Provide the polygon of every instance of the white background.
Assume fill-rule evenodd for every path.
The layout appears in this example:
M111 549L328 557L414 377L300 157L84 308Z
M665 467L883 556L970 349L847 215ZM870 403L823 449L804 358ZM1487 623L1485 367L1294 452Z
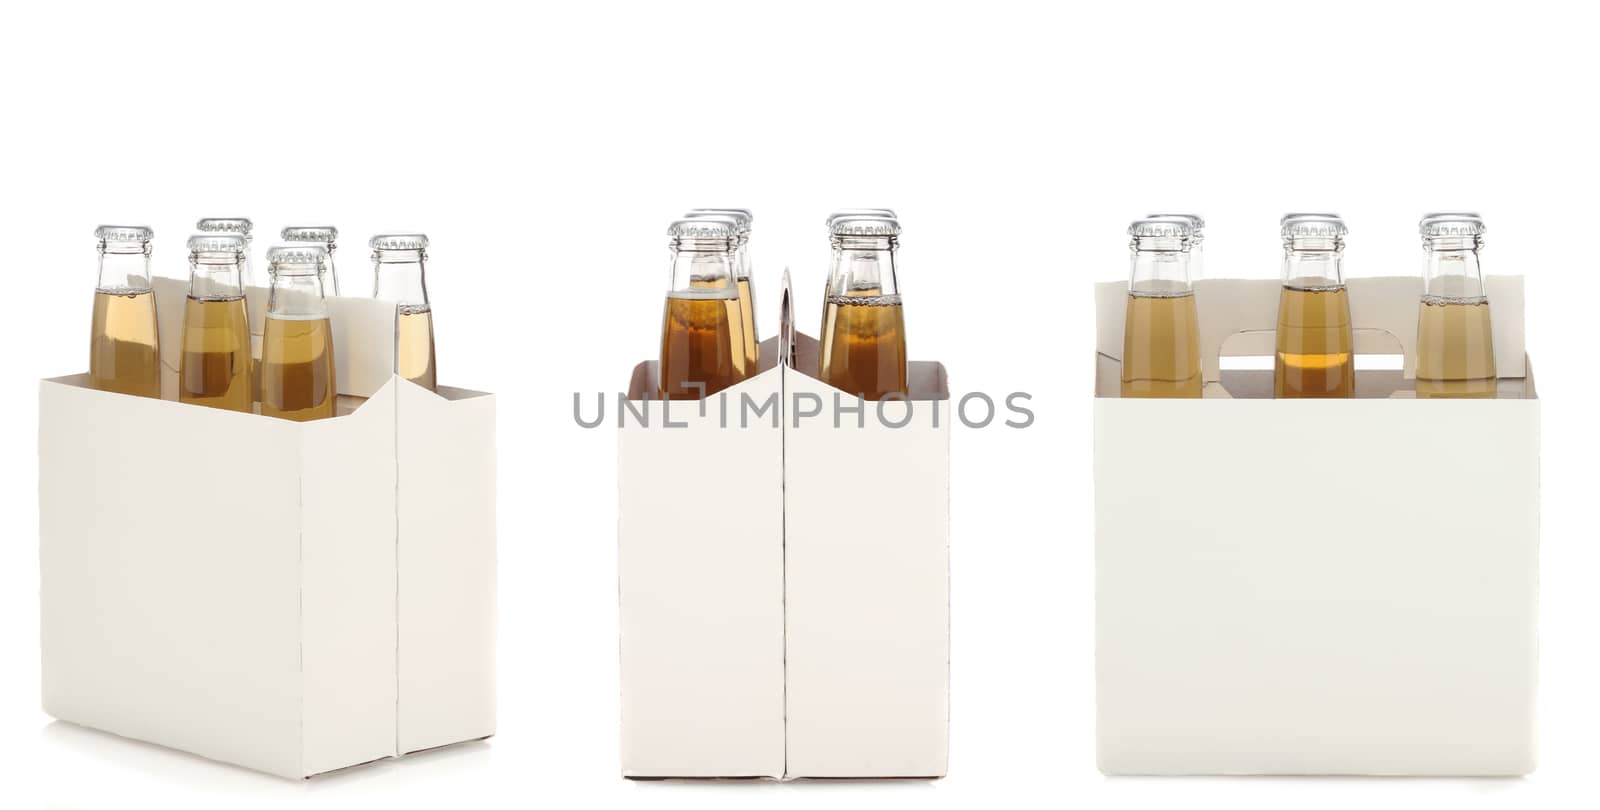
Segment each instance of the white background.
M1595 223L1594 18L1589 9L1517 4L1143 4L1070 12L1054 4L719 3L574 4L490 12L474 3L186 3L159 10L42 2L9 9L0 25L6 365L1 513L10 521L0 560L0 738L11 805L216 807L241 805L770 807L943 807L995 802L1138 806L1570 806L1591 795L1600 676L1592 623L1600 611L1593 516ZM1289 209L1338 210L1348 218L1350 275L1411 273L1420 265L1415 217L1432 208L1475 207L1489 220L1488 270L1528 275L1528 340L1544 401L1541 769L1525 780L1105 779L1094 770L1092 653L1091 283L1126 273L1126 222L1151 208L1193 208L1208 216L1208 275L1274 276L1279 262L1276 216ZM84 370L97 223L154 225L158 273L184 275L183 241L197 216L254 216L260 254L282 224L331 221L345 232L340 260L347 291L370 284L364 238L379 229L426 229L442 381L500 393L500 735L486 742L295 784L52 722L38 709L36 378ZM669 218L691 205L753 207L760 325L773 329L781 268L794 269L802 328L815 321L827 250L822 218L832 207L892 205L903 217L902 281L913 357L946 362L955 391L1032 392L1038 421L1031 429L956 430L953 451L953 723L951 775L939 783L728 785L630 783L618 778L614 430L575 427L571 392L617 391L634 363L656 352ZM872 470L850 470L840 497L870 496Z

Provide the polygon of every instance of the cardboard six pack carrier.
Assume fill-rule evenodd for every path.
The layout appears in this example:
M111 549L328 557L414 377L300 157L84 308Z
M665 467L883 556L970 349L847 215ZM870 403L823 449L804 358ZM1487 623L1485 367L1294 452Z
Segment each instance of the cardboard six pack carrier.
M883 423L870 401L861 415L846 410L835 427L835 396L849 408L857 400L801 371L816 368L817 341L793 334L786 277L781 335L762 344L760 372L702 403L658 400L656 361L638 364L629 389L631 414L619 414L619 583L621 626L622 772L628 778L935 778L946 773L948 728L948 469L949 436L948 385L940 363L910 362L907 403L885 402Z
M1357 370L1357 399L1272 401L1272 370L1222 370L1222 355L1272 355L1279 282L1267 280L1205 280L1195 283L1206 390L1201 400L1118 399L1126 284L1097 284L1098 355L1095 419L1098 734L1099 768L1113 774L1521 775L1534 769L1538 523L1539 406L1523 345L1523 290L1521 277L1488 277L1500 398L1492 400L1417 400L1411 393L1421 278L1356 278L1348 282L1357 355L1404 354L1404 370Z
M437 394L393 375L394 305L365 299L329 298L339 394L348 397L338 418L302 423L175 402L185 283L156 278L164 400L93 391L82 373L40 382L41 629L44 709L62 720L294 779L495 733L495 400L491 394L439 386ZM249 306L258 346L264 320L265 290L250 289Z

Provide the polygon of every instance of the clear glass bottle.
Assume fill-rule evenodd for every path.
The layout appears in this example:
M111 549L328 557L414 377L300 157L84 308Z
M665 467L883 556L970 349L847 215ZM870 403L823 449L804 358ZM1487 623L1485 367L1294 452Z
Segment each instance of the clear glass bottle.
M1483 285L1480 256L1485 228L1481 218L1472 213L1438 213L1426 215L1418 225L1426 258L1423 293L1420 304L1417 348L1416 391L1417 398L1495 398L1497 382L1489 302Z
M325 284L332 291L333 296L341 295L336 268L335 254L337 245L338 229L330 224L321 226L287 226L280 231L280 238L287 243L303 243L318 244L324 247L328 254Z
M189 289L185 304L178 381L179 401L249 413L253 412L252 353L251 336L242 280L242 265L245 248L244 239L237 234L203 234L192 236L188 241L191 268Z
M150 261L153 232L149 227L103 225L95 230L99 254L99 267L92 319L89 382L96 389L134 395L159 398L161 394L161 373L156 302L151 286Z
M252 237L253 223L249 218L239 217L219 217L215 218L203 218L197 221L196 230L204 234L214 234L229 233L241 235L245 242L245 250L242 268L242 278L245 286L262 286L253 271L253 241Z
M1147 215L1146 219L1163 219L1176 218L1187 222L1189 226L1189 278L1191 282L1204 278L1204 237L1205 221L1200 215L1192 213L1153 213Z
M1200 398L1204 392L1197 309L1191 280L1192 226L1187 218L1167 216L1134 221L1129 227L1131 262L1120 384L1122 397L1167 398Z
M1280 221L1285 252L1277 327L1274 390L1277 398L1346 398L1355 396L1354 344L1348 297L1341 268L1347 226L1336 214L1289 214Z
M275 246L267 251L271 289L265 323L261 362L260 411L263 415L301 421L333 417L336 412L337 386L333 340L326 306L323 285L326 251L319 245Z
M425 234L378 234L369 240L374 268L374 298L396 303L395 356L395 373L405 379L431 390L436 390L437 382L434 336L430 304L426 288L425 267L429 242Z
M754 374L759 370L760 341L755 323L755 301L749 243L754 218L748 209L706 209L691 209L685 218L698 218L722 216L733 218L737 223L738 236L734 249L734 274L740 297L740 316L747 376Z
M832 386L870 401L907 393L906 340L902 297L898 287L896 257L901 230L897 221L880 217L843 217L833 220L829 230L835 257L825 304L819 363L819 379Z
M663 399L692 400L709 396L747 378L739 301L734 264L734 251L738 236L738 222L727 217L698 217L678 220L669 227L672 261L662 327L659 390Z

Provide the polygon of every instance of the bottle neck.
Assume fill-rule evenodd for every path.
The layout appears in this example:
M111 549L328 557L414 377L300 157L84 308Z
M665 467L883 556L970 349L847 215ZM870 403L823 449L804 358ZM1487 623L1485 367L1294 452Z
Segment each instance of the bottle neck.
M1286 241L1282 275L1282 281L1285 286L1312 290L1343 287L1342 263L1343 240L1328 238L1297 238Z
M1476 237L1451 236L1424 239L1425 252L1424 293L1426 297L1476 302L1484 299L1479 251L1481 244Z
M733 267L735 278L741 280L746 280L750 278L752 265L750 257L748 234L739 238L734 249Z
M112 292L146 291L151 289L150 276L150 243L128 242L106 242L101 244L97 286L98 290Z
M680 296L690 293L706 297L735 297L738 289L734 286L736 254L730 240L722 239L713 240L679 239L673 247L669 293Z
M243 273L241 253L191 253L191 270L188 297L204 300L231 300L243 297Z
M835 236L833 240L834 253L829 278L829 296L899 296L896 268L896 255L897 241L892 237Z
M314 268L297 266L290 272L280 271L273 273L267 316L290 320L308 320L328 317L325 301L322 275Z
M1161 297L1186 295L1192 293L1191 274L1192 251L1184 239L1171 237L1140 237L1133 240L1129 288L1130 294L1138 296Z
M393 302L403 310L411 312L429 311L429 304L425 283L425 252L417 250L405 250L401 251L379 250L373 254L375 273L373 298Z

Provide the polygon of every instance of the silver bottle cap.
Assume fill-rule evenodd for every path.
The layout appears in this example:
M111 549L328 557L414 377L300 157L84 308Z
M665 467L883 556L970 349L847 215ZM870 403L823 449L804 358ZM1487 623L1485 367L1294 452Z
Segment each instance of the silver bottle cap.
M884 208L848 208L835 210L827 217L826 223L830 228L835 220L845 218L865 217L872 218L881 218L897 220L897 215L892 209Z
M96 228L95 235L97 239L103 242L131 242L148 243L153 239L153 231L149 226L102 225Z
M1145 238L1160 238L1190 240L1194 230L1192 222L1187 218L1175 216L1154 216L1143 219L1135 220L1128 226L1128 234L1136 239Z
M684 214L684 219L727 218L735 220L737 233L741 236L747 236L751 230L752 221L749 216L735 209L692 209Z
M190 236L187 242L188 250L192 253L229 253L242 254L246 249L246 242L242 235L230 233L217 233L213 234L197 234Z
M338 229L330 225L322 226L292 226L284 227L280 233L280 238L289 242L307 242L332 243L336 241L338 236Z
M1293 214L1285 216L1281 223L1282 237L1287 240L1298 239L1342 239L1349 231L1341 218L1333 214Z
M753 215L750 209L736 208L693 208L687 212L686 217L696 217L704 215L726 215L742 221L746 231L753 223Z
M897 220L881 216L842 216L831 221L829 227L831 236L892 237L897 237L901 232L901 228Z
M1486 230L1483 220L1475 214L1467 213L1446 213L1426 215L1419 223L1419 230L1422 236L1430 238L1437 237L1477 237L1483 235Z
M1285 213L1280 219L1280 228L1284 227L1290 222L1294 220L1303 218L1324 219L1340 219L1340 215L1335 213L1321 212L1317 213L1299 212Z
M252 234L253 222L247 218L239 217L237 218L203 218L197 221L196 229L203 233L239 233L248 240Z
M426 250L430 244L427 235L416 233L392 233L375 235L369 241L369 248L382 251L419 251Z
M668 230L668 235L676 239L720 239L733 240L739 236L740 221L734 217L718 214L708 214L684 218L671 223Z
M1198 233L1205 228L1205 221L1200 215L1191 213L1151 213L1146 215L1146 219L1166 219L1175 218L1185 220L1190 223L1192 232Z

